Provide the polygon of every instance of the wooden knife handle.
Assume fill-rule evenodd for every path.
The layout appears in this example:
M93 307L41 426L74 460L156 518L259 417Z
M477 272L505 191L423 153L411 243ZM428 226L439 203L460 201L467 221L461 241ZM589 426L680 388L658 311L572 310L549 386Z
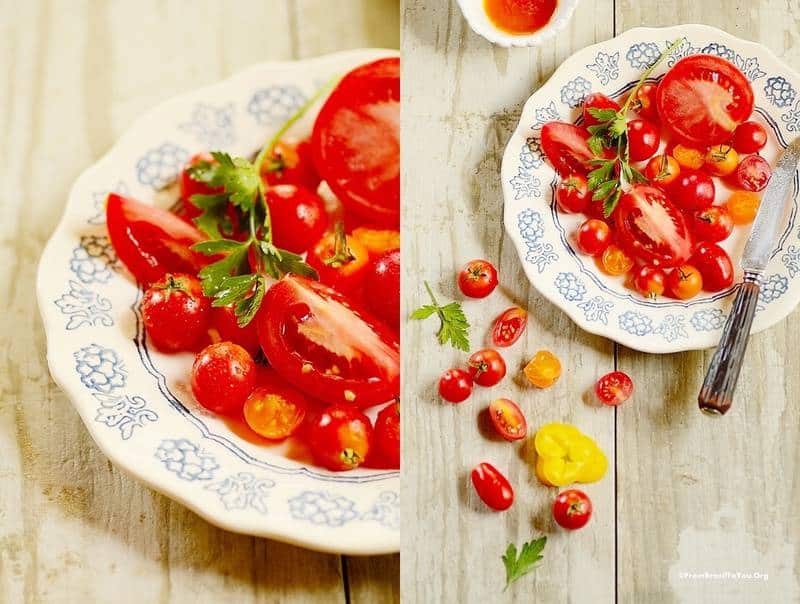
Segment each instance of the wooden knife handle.
M747 273L744 281L740 287L727 320L717 349L709 367L698 398L699 406L704 413L717 416L725 414L731 406L733 396L743 362L760 290L759 283L759 275Z

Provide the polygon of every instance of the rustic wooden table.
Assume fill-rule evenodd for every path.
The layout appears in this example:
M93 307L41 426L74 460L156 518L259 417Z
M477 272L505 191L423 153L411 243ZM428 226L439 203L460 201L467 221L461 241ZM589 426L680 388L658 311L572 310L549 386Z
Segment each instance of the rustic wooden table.
M45 341L34 299L34 277L40 252L61 214L72 181L107 150L136 117L169 97L219 80L251 64L265 60L298 58L358 47L396 47L399 42L399 5L397 0L340 0L333 11L328 0L211 1L124 1L74 2L67 0L24 2L0 1L0 139L4 150L0 172L0 243L2 250L0 301L0 602L14 604L24 602L398 602L399 555L355 559L315 553L279 543L225 532L120 473L97 449L70 403L49 378L45 360Z
M507 381L493 391L478 391L469 402L456 406L441 403L435 393L435 382L442 369L465 361L465 355L437 346L432 321L404 326L403 522L403 602L632 602L800 602L798 542L800 535L800 443L798 428L800 313L752 339L739 389L738 405L720 422L700 415L695 399L711 353L694 352L661 356L641 354L584 332L528 285L513 246L503 233L499 169L504 146L515 127L524 101L572 52L636 26L702 22L763 43L796 68L800 68L800 3L796 0L582 0L568 28L544 48L507 50L493 46L469 30L454 1L406 0L403 12L403 112L402 117L404 298L406 311L428 301L421 282L427 278L443 296L458 300L453 277L464 261L485 256L498 264L504 287L485 301L463 304L473 322L472 341L481 342L491 319L511 303L525 304L531 313L527 335L505 357L514 375L535 350L548 349L560 356L566 372L555 387L541 392ZM569 535L554 525L549 511L554 491L542 487L532 475L530 447L489 440L478 431L478 410L501 392L521 403L533 428L547 421L571 421L596 438L612 460L605 480L586 487L596 510L589 527ZM517 487L517 504L502 516L485 510L468 484L468 470L483 459L496 463ZM542 567L501 595L505 573L500 558L509 542L520 544L541 533L549 536ZM629 372L636 382L636 399L615 411L587 404L583 398L597 377L615 368ZM680 571L766 572L767 581L696 581L680 579Z

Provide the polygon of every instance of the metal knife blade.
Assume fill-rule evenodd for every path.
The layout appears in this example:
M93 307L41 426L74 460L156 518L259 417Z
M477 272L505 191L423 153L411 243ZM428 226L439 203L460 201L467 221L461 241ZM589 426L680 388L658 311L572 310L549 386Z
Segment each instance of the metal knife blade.
M747 241L741 261L742 269L747 272L760 273L764 271L782 229L787 207L791 204L792 200L789 194L794 180L794 174L800 161L800 136L786 148L775 168L764 193L749 237Z

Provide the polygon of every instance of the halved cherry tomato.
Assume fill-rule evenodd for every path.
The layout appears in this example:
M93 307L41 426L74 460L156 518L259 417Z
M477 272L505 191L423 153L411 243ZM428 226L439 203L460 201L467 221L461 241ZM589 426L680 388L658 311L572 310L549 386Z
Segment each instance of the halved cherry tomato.
M657 83L647 82L639 87L631 104L631 108L642 117L652 121L657 121L658 117L656 103L656 99Z
M628 121L627 126L629 157L631 161L640 161L650 158L658 149L660 142L660 136L657 127L647 120L643 119L634 119Z
M676 205L685 210L700 210L709 206L714 202L715 194L715 185L713 179L707 174L703 172L690 170L684 170L679 174L677 179L671 184L670 191L671 196Z
M615 212L620 246L627 252L643 262L653 266L668 267L676 266L686 261L692 252L691 236L683 215L659 188L638 184L622 196Z
M296 432L305 418L309 403L301 393L288 384L274 385L257 387L249 396L244 404L243 411L244 418L249 427L260 436L272 440L283 440Z
M241 346L254 357L260 350L257 327L256 323L253 320L244 327L239 326L234 304L229 306L215 307L211 308L211 328L216 331L216 336L212 335L212 340L219 341L229 341Z
M702 276L697 268L691 265L686 264L675 268L667 275L667 288L670 294L674 297L681 300L687 300L693 298L702 290L703 286Z
M245 401L255 387L257 376L256 366L251 356L241 347L230 342L220 342L205 347L196 357L191 370L191 389L196 400L206 408L220 414L231 414L240 412Z
M762 149L766 144L767 140L767 135L766 131L762 125L753 121L748 121L739 125L736 129L733 136L732 143L733 147L741 154L755 153Z
M586 211L592 196L589 191L587 181L585 177L579 174L573 174L559 181L556 190L556 201L560 209L567 213L577 213Z
M194 180L190 175L190 169L198 164L202 162L215 163L215 161L209 153L202 153L192 156L188 163L181 171L179 178L179 184L181 201L187 218L191 219L200 215L203 211L191 202L191 196L196 195L214 195L223 193L223 187L211 187L204 183Z
M109 237L120 260L140 283L147 286L159 280L167 273L185 273L195 275L213 259L191 250L191 246L207 239L199 230L169 211L144 204L133 199L110 193L107 199L106 214Z
M602 254L600 264L604 271L608 274L614 276L619 276L627 274L634 267L634 260L621 248L613 244L607 247Z
M596 382L595 389L595 393L599 401L603 404L609 406L617 406L629 399L633 392L634 387L631 378L623 372L619 371L614 371L603 376Z
M363 226L353 229L351 234L365 247L372 256L380 256L386 252L400 248L400 234L398 230L378 229Z
M365 461L370 451L373 431L369 418L357 409L349 405L339 405L327 407L309 428L309 441L312 454L317 463L333 471L345 471L355 469Z
M266 198L269 208L272 227L272 241L278 247L297 254L303 253L320 239L328 226L328 219L322 199L317 195L309 190L302 187L290 184L282 184L269 187L266 193Z
M513 489L505 476L489 463L484 462L477 465L471 472L471 480L478 495L485 504L494 510L501 511L508 509L513 504L514 498L514 493Z
M464 295L474 298L483 298L487 296L495 289L498 284L498 278L496 269L488 260L476 259L469 262L464 266L458 275L458 282L459 288Z
M715 243L699 242L689 263L698 269L702 276L703 286L706 291L717 292L731 286L733 279L733 265L728 253Z
M344 76L321 109L315 122L312 138L313 154L316 170L347 209L376 224L398 226L400 217L399 179L400 143L400 58L385 58L358 67Z
M582 113L583 117L583 126L587 127L601 123L601 120L594 117L591 113L591 109L600 110L610 109L616 112L620 110L620 105L612 99L601 93L591 93L584 101Z
M663 294L665 290L666 276L665 272L661 268L646 266L641 266L634 272L633 279L633 283L636 290L644 296L654 299Z
M594 154L589 147L587 141L590 135L586 130L575 125L561 122L548 122L541 129L541 142L542 148L547 158L560 176L565 177L573 173L584 174L588 173L592 168L588 162L594 158Z
M734 223L738 225L748 224L754 220L760 205L760 196L755 193L747 191L735 191L725 204Z
M339 292L322 284L294 275L287 275L268 290L256 319L262 349L272 367L285 379L309 396L331 403L347 403L361 408L391 400L399 395L399 344L392 330L353 304Z
M713 175L720 176L727 176L735 171L739 163L739 159L738 154L732 146L725 144L710 147L706 154L704 167L706 171Z
M584 253L590 256L598 256L608 247L613 238L608 224L602 220L592 218L581 224L576 236L577 247Z
M558 494L553 505L553 517L557 524L568 530L573 530L580 529L588 523L592 513L592 506L591 501L585 493L577 489L568 489Z
M501 381L506 374L506 365L502 356L496 351L492 349L483 349L472 354L467 361L469 372L472 378L473 382L481 386L488 387L494 386Z
M734 226L733 221L727 209L723 206L709 206L708 208L694 212L691 221L691 227L696 239L702 241L718 242L727 238L731 233Z
M269 185L291 184L305 188L312 192L316 192L321 180L314 167L312 146L309 140L295 140L287 139L277 142L272 151L266 159L262 169L262 176Z
M676 144L672 150L672 155L677 161L681 168L685 168L691 170L698 170L702 168L705 162L705 151L681 144Z
M337 223L336 229L323 237L308 251L306 262L316 270L322 283L328 285L345 294L352 295L360 288L368 272L370 256L368 251L354 236L345 234L341 223Z
M445 370L441 375L439 381L438 388L440 396L445 400L452 403L461 403L471 395L473 384L470 373L462 369L456 368Z
M541 350L536 352L532 359L527 363L523 370L524 374L530 383L538 388L549 388L558 380L561 374L561 364L559 360L551 351Z
M671 185L678 177L680 173L680 166L676 160L667 153L663 153L656 156L651 159L646 166L645 171L645 175L653 185L664 187Z
M391 468L400 468L400 452L401 448L400 435L400 427L401 419L399 403L393 403L383 408L378 415L374 427L373 448Z
M145 292L141 305L142 318L148 338L157 349L167 352L194 349L206 334L211 310L210 300L204 296L201 283L194 275L180 274L167 274Z
M738 187L745 190L754 192L761 191L767 186L772 174L772 168L765 159L758 155L750 155L742 160L737 169L735 175L735 180Z
M488 410L493 425L498 434L506 440L511 441L523 439L527 433L527 425L525 417L518 405L509 399L503 398L493 400L489 405Z
M527 324L527 311L519 307L515 306L508 309L499 315L495 321L492 333L492 340L494 345L500 347L508 347L515 343L525 331Z
M699 147L723 143L727 140L737 127L749 117L753 110L754 98L752 89L747 79L738 68L728 61L715 56L700 54L686 57L677 62L666 74L658 85L656 99L660 120L681 140Z

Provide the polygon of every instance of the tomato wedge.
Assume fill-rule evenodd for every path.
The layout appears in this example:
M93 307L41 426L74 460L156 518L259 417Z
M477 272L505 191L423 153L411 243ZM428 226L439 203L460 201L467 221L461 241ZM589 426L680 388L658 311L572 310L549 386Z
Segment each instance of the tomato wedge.
M628 192L623 195L615 211L615 215L618 232L618 243L632 256L651 266L672 267L682 264L689 258L692 252L692 238L683 214L666 196L662 190L648 185L637 184Z
M173 213L111 192L107 198L106 213L108 232L116 254L140 284L146 287L159 280L167 273L184 273L195 274L212 259L189 249L192 245L206 239L200 231Z
M572 124L554 121L546 123L541 129L541 142L542 148L547 158L560 176L565 177L575 173L586 174L592 169L588 162L595 157L587 143L589 136L588 131Z
M754 106L754 95L749 82L739 69L727 60L712 55L693 55L680 60L667 73L659 84L656 94L657 109L662 121L679 139L694 146L703 148L728 141L737 126L749 118Z
M316 169L345 207L367 221L389 226L399 226L400 208L399 190L400 158L399 120L400 116L400 58L386 58L358 67L343 78L324 104L316 120L312 136L313 157Z
M282 377L307 395L332 404L348 404L362 408L394 399L399 395L399 344L391 329L378 320L359 309L334 289L306 278L290 275L270 287L257 318L260 343L269 363Z

